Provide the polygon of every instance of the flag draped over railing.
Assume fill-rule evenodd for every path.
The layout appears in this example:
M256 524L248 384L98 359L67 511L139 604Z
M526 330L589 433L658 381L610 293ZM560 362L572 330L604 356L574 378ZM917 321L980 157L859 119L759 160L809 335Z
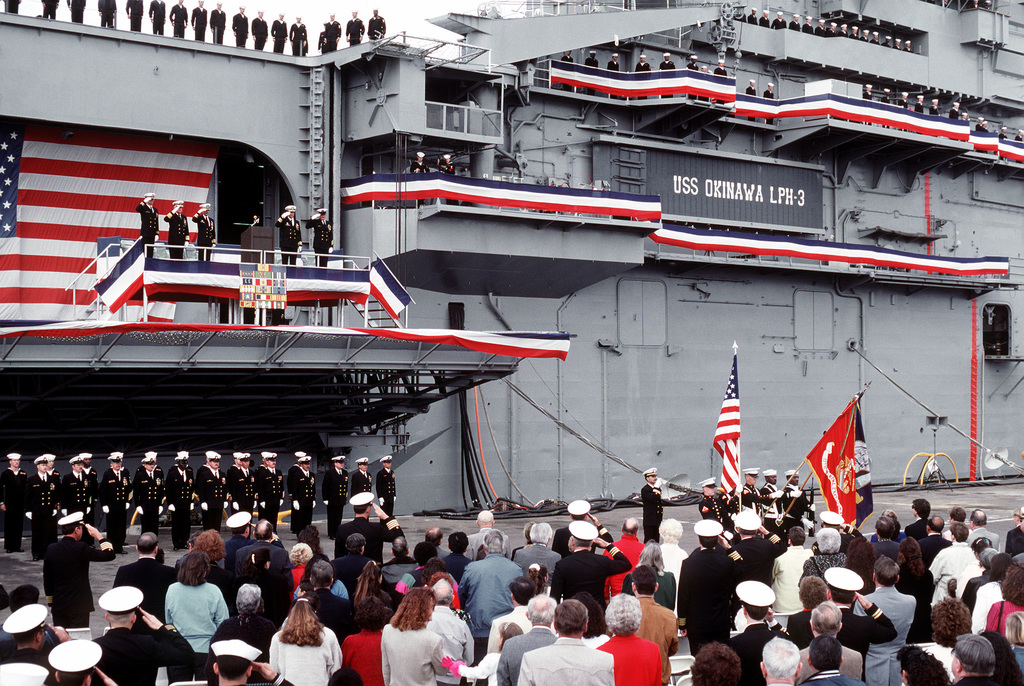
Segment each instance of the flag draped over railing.
M727 493L735 492L739 484L740 462L740 408L737 359L737 347L734 342L733 347L734 353L732 366L714 438L714 449L723 457L723 465L720 486Z

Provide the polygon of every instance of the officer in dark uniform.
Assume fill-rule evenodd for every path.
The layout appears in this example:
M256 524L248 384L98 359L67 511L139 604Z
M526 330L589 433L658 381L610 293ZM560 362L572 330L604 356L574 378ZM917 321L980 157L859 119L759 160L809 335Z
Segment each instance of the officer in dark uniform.
M416 158L410 166L409 173L427 173L430 171L428 166L425 162L425 154L422 152L416 152Z
M453 163L452 163L450 154L445 154L438 162L437 166L439 172L444 174L455 175L456 171Z
M177 38L185 38L185 30L188 25L189 19L187 10L184 6L184 0L178 0L177 4L172 6L170 11L169 18L173 28L173 36Z
M226 28L226 14L222 8L222 3L217 3L217 8L210 13L210 27L212 31L212 36L214 44L223 45Z
M141 531L158 534L159 522L159 517L163 512L163 504L165 485L161 474L156 471L156 453L151 451L146 453L141 465L136 472L133 481L132 490L137 513L141 519Z
M123 554L126 536L127 514L131 506L132 494L132 481L128 471L122 468L123 460L123 452L113 452L108 458L110 466L105 472L99 485L99 495L105 517L107 535L116 553Z
M341 30L340 23L335 19L335 15L331 13L329 22L324 24L324 31L320 33L320 38L318 42L318 47L322 54L333 52L337 50L338 45L341 35Z
M271 36L273 39L273 52L277 54L283 54L288 36L288 26L285 17L283 13L279 15L279 19L274 21L271 28Z
M296 209L294 205L288 205L283 213L275 224L279 231L279 244L282 255L282 263L286 265L294 265L296 261L296 254L301 246L301 234L299 224L295 217Z
M744 478L744 484L741 491L741 508L751 508L756 514L759 514L763 505L767 504L767 499L763 498L756 486L757 477L759 473L759 468L752 468L743 470Z
M744 581L737 585L735 593L743 611L746 627L742 632L730 638L727 645L740 657L742 675L759 675L764 647L768 642L777 637L788 639L788 634L773 617L770 625L768 619L768 612L775 600L775 594L770 586L756 581ZM744 685L762 682L756 678L741 679L739 683Z
M191 17L191 25L194 30L194 39L199 42L205 42L205 35L208 23L208 12L203 6L205 0L199 0L197 7L192 10Z
M78 512L83 513L83 519L87 510L91 510L89 492L90 486L83 473L83 458L80 454L68 460L73 470L63 478L61 486L61 507L63 516Z
M646 483L642 488L640 492L643 509L643 519L644 541L659 541L659 528L663 518L663 501L661 487L656 468L650 468L643 473Z
M376 493L381 502L381 508L387 513L389 517L394 515L394 506L396 494L396 489L395 474L392 468L392 455L386 455L380 459L383 466L381 470L377 472L375 481Z
M832 528L839 532L840 536L840 552L845 554L854 538L861 536L860 532L854 529L845 523L842 516L837 513L830 511L824 511L819 516L822 528ZM817 544L813 545L812 550L817 551Z
M761 518L751 510L745 509L734 518L739 540L734 540L733 548L743 559L740 569L740 581L752 580L771 585L774 560L787 550L787 542L768 532L762 525ZM762 538L759 533L766 536Z
M144 197L142 202L137 206L136 210L141 216L141 226L140 233L146 256L150 257L154 254L152 247L157 237L159 229L158 220L158 213L153 204L156 197L154 193L147 193ZM132 18L133 24L136 19Z
M312 511L316 500L315 496L316 490L315 477L310 468L311 457L302 451L296 452L297 464L292 466L288 473L288 488L289 496L292 502L291 525L292 534L297 534L312 522Z
M89 627L89 615L94 608L92 592L89 582L89 562L94 561L112 561L116 556L112 545L94 526L82 522L82 512L76 512L59 519L62 537L58 542L50 545L45 554L43 569L43 578L45 594L55 625L67 627ZM81 540L86 534L99 543L97 550Z
M337 455L332 458L332 466L324 474L321 484L321 496L327 509L327 528L330 539L334 540L336 531L342 520L344 506L348 498L349 474L344 468L344 455Z
M219 531L223 517L223 510L226 505L226 478L220 469L221 455L214 451L207 451L205 455L207 462L197 471L195 486L196 496L200 504L203 530L213 529Z
M676 613L681 636L687 636L692 651L699 651L703 645L716 641L724 643L728 641L732 619L730 612L734 590L737 585L742 558L736 551L732 550L723 535L723 529L720 523L712 519L705 519L694 524L694 532L698 535L700 549L683 561L678 590Z
M33 560L41 560L45 554L47 547L57 540L57 515L60 502L60 488L59 477L47 474L47 467L52 454L43 454L34 460L38 472L26 478L26 515L32 522L32 552Z
M249 453L235 453L239 463L232 466L227 473L227 484L228 498L231 504L232 513L242 511L252 513L256 511L256 483L255 474L251 467L251 457Z
M777 477L777 470L769 469L762 472L766 482L758 491L762 499L762 507L760 513L762 517L764 526L769 532L778 536L782 539L786 538L785 531L781 529L783 511L780 506L780 501L784 493L776 487Z
M173 203L173 208L171 212L164 216L164 221L169 224L168 235L168 245L184 246L189 237L189 232L187 219L183 213L184 201L178 200ZM183 259L184 251L182 247L168 249L169 257L175 260L179 260Z
M897 632L890 618L886 616L879 607L859 593L865 581L857 573L844 567L834 567L825 571L824 579L828 587L828 598L840 608L842 617L841 628L836 637L843 646L859 652L865 658L870 645L891 641L897 637ZM863 611L863 615L854 613L854 607L858 603Z
M360 534L366 539L362 554L381 565L383 558L383 544L405 535L397 521L381 509L374 501L373 493L368 492L354 493L349 502L353 507L355 515L353 519L340 525L335 534L335 559L350 554L345 544L349 536L356 533ZM371 509L381 521L374 523L369 520Z
M233 17L232 22L233 35L235 35L236 47L245 48L249 33L249 21L245 14L245 7L241 6L238 13Z
M310 231L311 240L316 259L316 267L327 267L328 258L333 246L333 228L326 218L327 214L326 208L319 208L306 224L306 228Z
M45 19L56 19L56 10L60 0L43 0L43 12L42 17Z
M92 453L81 453L83 469L82 472L87 484L86 494L87 496L87 510L82 521L89 524L95 524L97 515L97 506L98 486L99 476L97 470L91 465Z
M703 481L699 485L703 490L702 499L698 505L700 514L703 519L712 519L720 523L726 531L733 531L733 521L732 517L738 510L738 501L735 497L722 493L716 493L714 477Z
M148 14L151 21L154 35L164 35L164 27L166 19L166 5L164 0L151 0Z
M373 483L371 475L368 472L368 458L361 457L356 460L357 467L357 471L351 474L350 485L350 491L353 495L364 492L372 492Z
M263 51L269 34L269 29L266 21L263 17L263 12L258 10L258 16L252 20L252 32L254 43L254 49L258 51Z
M617 548L610 533L602 527L595 517L590 516L590 521L574 521L569 525L570 533L569 547L572 553L557 562L552 573L550 595L557 601L570 598L580 591L589 592L603 607L604 603L604 589L607 577L628 572L633 567L626 555ZM590 551L592 545L606 550L610 557Z
M186 639L179 634L173 625L164 625L160 618L140 607L144 601L143 591L133 586L119 586L101 595L98 602L109 624L109 630L94 641L102 650L102 656L96 666L115 683L124 685L155 683L158 669L164 666L191 664L195 660L195 655ZM133 627L137 624L145 624L148 630L144 633Z
M180 451L175 458L175 464L167 474L166 483L166 507L171 514L172 532L172 544L174 550L187 549L191 525L191 513L193 505L195 480L192 468L188 464L189 453L185 451Z
M369 39L374 41L383 39L386 34L386 24L384 18L380 16L378 10L374 8L373 14L368 23L368 35Z
M126 13L129 17L130 21L130 30L134 32L141 32L142 20L145 12L145 8L142 0L127 0L126 7Z
M807 496L798 486L799 474L796 470L789 470L785 474L787 480L783 488L783 496L777 501L779 510L782 514L782 520L780 526L780 532L787 535L790 528L794 526L802 526L802 519L804 515L810 508Z
M571 538L569 526L558 528L553 534L550 546L551 550L556 552L564 558L570 555L569 540ZM576 500L569 503L567 507L567 511L570 517L570 526L573 521L587 521L590 510L590 503L585 500Z
M86 4L86 0L67 0L71 11L71 20L73 23L84 24L84 12Z
M27 473L21 469L21 455L17 453L9 453L7 457L9 465L0 475L0 508L4 513L4 531L5 551L9 553L24 551L21 547L26 507Z
M261 452L262 464L256 472L256 489L258 501L260 518L265 519L271 523L276 529L280 508L284 501L284 478L282 472L276 468L277 454L273 452Z
M362 20L357 17L357 12L352 11L352 19L347 22L345 34L350 46L359 45L365 32L365 28Z
M192 221L196 224L197 232L196 243L198 254L199 261L210 261L212 249L216 244L216 233L214 219L209 215L210 203L204 203L199 206L197 213L192 217Z
M305 56L308 52L308 37L307 30L300 17L296 17L296 22L291 25L289 32L289 39L292 45L292 50L293 56Z

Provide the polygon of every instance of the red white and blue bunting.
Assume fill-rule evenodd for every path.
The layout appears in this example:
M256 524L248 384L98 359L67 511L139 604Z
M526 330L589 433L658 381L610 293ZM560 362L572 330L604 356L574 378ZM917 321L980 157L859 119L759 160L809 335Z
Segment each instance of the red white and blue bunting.
M723 252L736 254L792 257L818 261L826 261L868 265L959 276L1006 276L1009 272L1009 259L1000 257L962 258L931 256L860 245L771 236L758 236L733 232L702 230L678 226L666 226L652 233L651 238L658 244L684 248L696 251Z
M736 83L734 78L685 69L665 70L655 70L648 72L618 72L589 66L553 61L550 65L550 79L552 84L561 84L581 88L586 88L611 95L641 97L648 96L689 95L710 98L720 102L730 103L736 100Z

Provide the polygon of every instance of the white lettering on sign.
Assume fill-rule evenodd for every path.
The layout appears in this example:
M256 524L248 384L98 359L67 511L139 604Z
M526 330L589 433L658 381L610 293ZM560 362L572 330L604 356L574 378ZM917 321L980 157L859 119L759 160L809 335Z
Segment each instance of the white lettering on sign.
M730 181L722 179L704 179L702 184L698 177L673 175L673 190L675 194L697 196L702 194L707 198L757 203L803 207L806 201L806 194L804 189L787 186L768 185L766 194L763 184Z

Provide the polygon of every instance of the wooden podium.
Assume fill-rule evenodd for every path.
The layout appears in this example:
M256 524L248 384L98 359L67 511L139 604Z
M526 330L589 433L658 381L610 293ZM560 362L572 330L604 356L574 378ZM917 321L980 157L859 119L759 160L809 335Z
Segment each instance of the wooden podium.
M262 250L265 262L272 263L275 247L274 227L258 226L252 226L243 231L240 238L241 258L242 263L261 263L260 252Z

